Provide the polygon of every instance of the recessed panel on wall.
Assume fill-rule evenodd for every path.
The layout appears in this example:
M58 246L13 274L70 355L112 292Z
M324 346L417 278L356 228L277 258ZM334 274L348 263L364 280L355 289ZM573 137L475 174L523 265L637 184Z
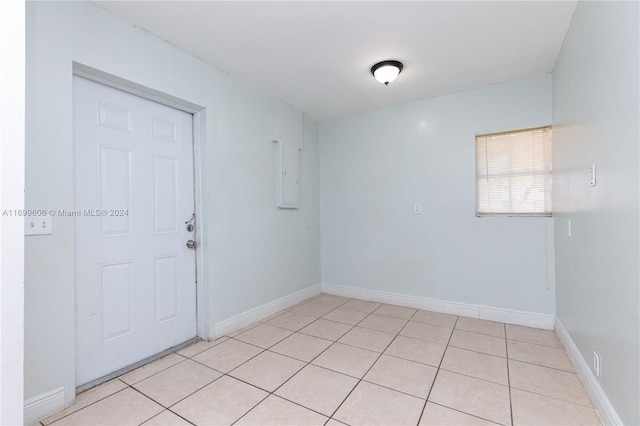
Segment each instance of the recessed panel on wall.
M163 141L173 143L177 143L177 127L176 123L171 121L155 118L153 118L152 123L152 134L153 138Z
M104 344L133 333L133 318L134 314L133 293L134 284L133 267L132 262L121 262L121 263L101 265L100 282L101 287L100 310L102 329L102 340Z
M126 108L113 105L102 101L97 101L97 117L98 125L104 127L115 129L131 133L132 127L132 122L131 111Z
M81 206L84 211L83 216L99 216L100 237L115 237L132 235L132 205L131 201L132 191L132 154L128 150L98 145L99 169L99 181L98 192L99 206Z
M155 313L156 323L161 323L173 320L179 318L179 300L178 277L178 262L176 256L168 256L155 259Z
M300 149L294 145L290 145L280 141L274 140L277 145L276 172L276 203L279 208L296 208L300 207L300 195L299 191L300 169Z
M304 135L303 128L303 114L292 106L275 98L271 98L272 122L272 141L277 143L276 170L276 203L279 208L298 208L300 204L300 151L303 146Z
M153 214L154 226L155 233L168 233L177 232L177 210L178 164L176 159L156 156L153 156L153 190L154 210Z

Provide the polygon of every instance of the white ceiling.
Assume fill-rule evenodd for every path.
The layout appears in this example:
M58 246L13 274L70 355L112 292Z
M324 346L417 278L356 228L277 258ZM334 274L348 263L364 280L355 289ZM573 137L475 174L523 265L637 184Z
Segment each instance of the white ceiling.
M318 122L351 114L549 73L553 67L575 8L576 1L487 2L482 1L189 1L98 1L93 2L133 25L140 27L189 52L215 67L271 96L276 96L295 105ZM371 77L370 68L376 61L395 59L404 62L405 68L397 80L386 87Z

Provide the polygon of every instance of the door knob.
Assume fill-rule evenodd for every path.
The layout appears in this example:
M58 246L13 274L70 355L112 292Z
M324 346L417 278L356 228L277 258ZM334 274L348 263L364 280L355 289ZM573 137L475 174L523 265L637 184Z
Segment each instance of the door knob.
M196 242L193 240L189 240L186 242L186 246L191 249L194 249L196 246Z

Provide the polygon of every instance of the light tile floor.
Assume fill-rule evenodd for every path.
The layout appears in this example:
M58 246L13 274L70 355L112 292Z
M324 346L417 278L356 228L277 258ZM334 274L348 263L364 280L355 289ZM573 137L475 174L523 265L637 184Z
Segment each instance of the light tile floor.
M229 425L464 425L500 424L505 425L600 425L599 418L554 332L322 294L214 342L198 342L78 395L76 405L41 421L41 425Z

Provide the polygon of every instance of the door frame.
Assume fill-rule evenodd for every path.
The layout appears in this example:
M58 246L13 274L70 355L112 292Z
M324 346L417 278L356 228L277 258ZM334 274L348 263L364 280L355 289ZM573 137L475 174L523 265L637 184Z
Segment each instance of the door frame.
M206 148L206 108L196 104L102 71L74 61L72 67L73 74L154 102L192 114L193 132L194 197L196 220L195 238L198 243L195 262L196 268L196 327L197 337L208 340L210 336L209 317L209 286L205 285L209 278L207 262L208 244L206 234L203 230L208 229L207 216L203 213L208 211L206 204L207 183L205 170Z

